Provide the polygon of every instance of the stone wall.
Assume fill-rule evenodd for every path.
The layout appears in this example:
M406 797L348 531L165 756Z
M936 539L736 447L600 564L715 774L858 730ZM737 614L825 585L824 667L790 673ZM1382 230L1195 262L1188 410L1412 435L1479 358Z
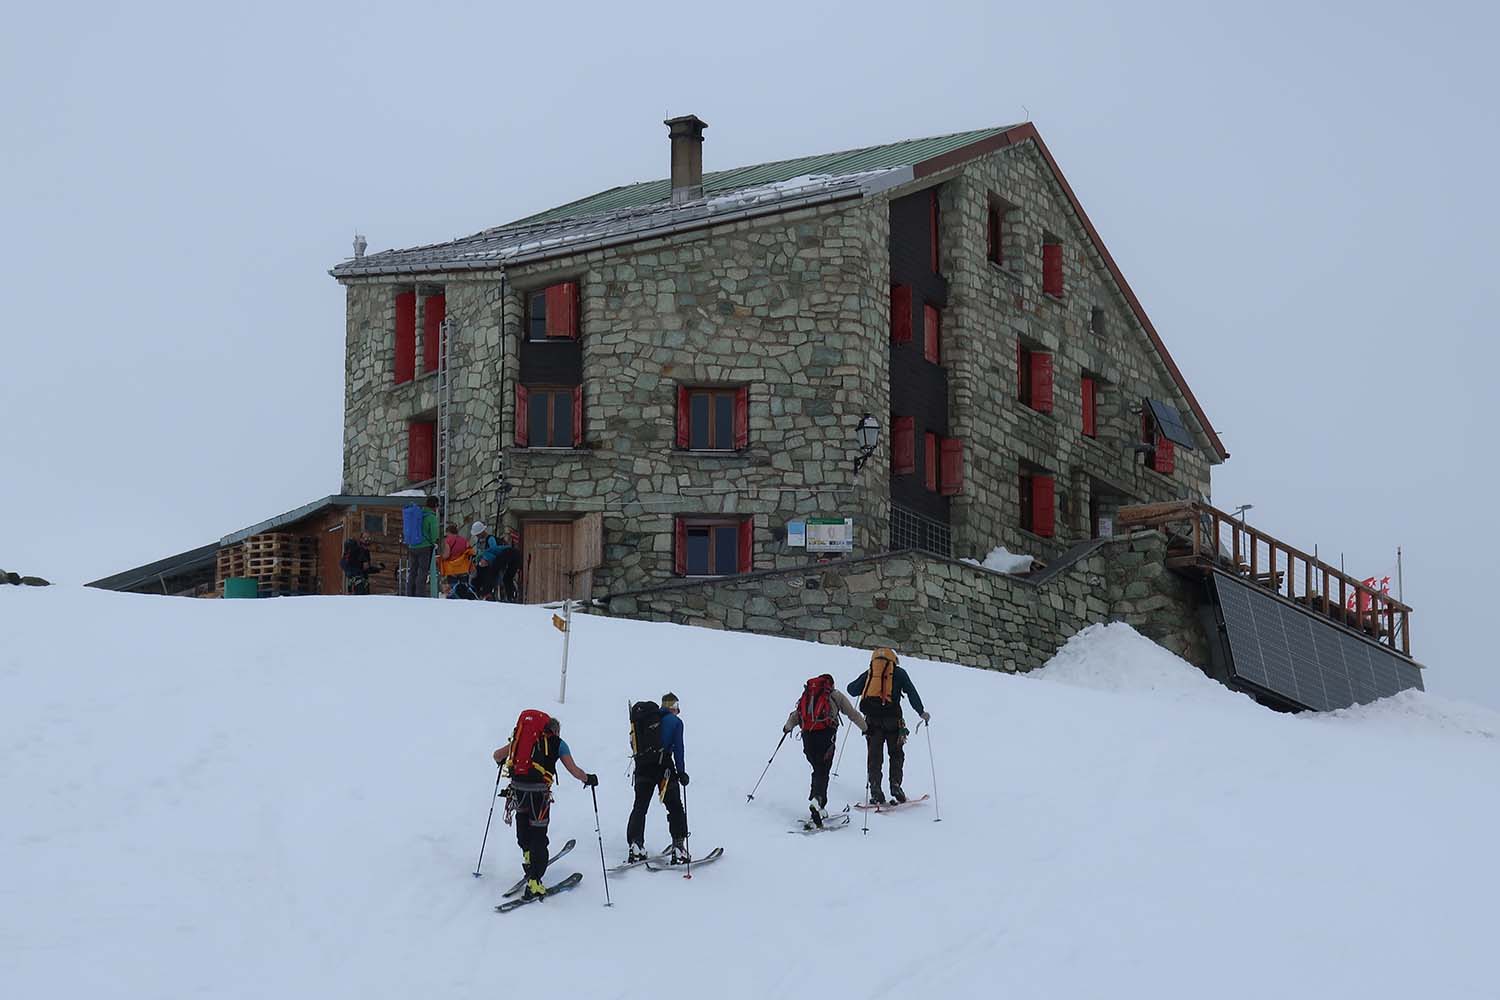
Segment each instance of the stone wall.
M1089 495L1098 491L1106 515L1122 504L1205 496L1209 493L1210 452L1177 448L1175 474L1166 476L1147 469L1133 447L1140 435L1140 415L1128 412L1148 396L1174 404L1192 428L1192 413L1033 143L1029 142L980 158L940 178L941 266L949 282L950 301L943 318L945 364L950 367L952 433L966 441L965 489L953 502L955 554L979 554L1000 543L1013 551L1052 554L1090 536ZM1020 528L1019 475L1022 461L1055 474L1057 538L1046 541ZM1045 415L1020 403L1017 390L1016 355L1017 341L1054 355L1054 412ZM1061 299L1041 292L1041 245L1049 235L1062 243L1066 284ZM1083 436L1081 380L1085 373L1099 378L1103 389L1096 438ZM1002 266L987 259L987 209L998 200L1011 207L1005 217Z
M902 654L1014 672L1038 668L1073 634L1092 623L1120 620L1202 667L1208 663L1206 642L1197 623L1197 590L1164 567L1165 540L1157 533L1083 544L1058 565L1028 578L1001 574L970 563L914 552L852 558L799 570L779 570L713 580L686 581L609 595L593 609L612 616L736 630L866 648L887 644Z

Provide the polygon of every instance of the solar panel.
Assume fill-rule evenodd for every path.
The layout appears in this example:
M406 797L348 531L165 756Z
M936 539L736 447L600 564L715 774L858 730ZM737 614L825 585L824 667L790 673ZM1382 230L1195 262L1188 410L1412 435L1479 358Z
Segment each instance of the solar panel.
M1419 666L1378 644L1345 630L1238 577L1215 571L1212 578L1227 636L1231 673L1238 679L1310 709L1324 711L1370 702L1408 689L1424 690Z
M1178 410L1169 404L1153 399L1147 399L1146 402L1161 433L1174 444L1190 450L1195 448L1193 437L1186 427Z

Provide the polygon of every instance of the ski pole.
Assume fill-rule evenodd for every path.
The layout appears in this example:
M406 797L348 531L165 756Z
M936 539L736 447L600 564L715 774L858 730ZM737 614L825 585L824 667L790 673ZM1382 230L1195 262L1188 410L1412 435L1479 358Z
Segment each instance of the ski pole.
M686 831L684 839L684 843L687 855L687 868L683 877L686 879L691 879L691 864L692 856L690 842L691 834L689 825ZM687 825L688 817L686 785L679 785L679 790L682 797L683 805L684 824Z
M872 808L871 803L872 796L870 791L871 786L867 779L866 788L866 795L865 808L862 810L863 814L863 825L862 834L867 835L869 826L868 819Z
M934 822L941 822L940 805L935 774L935 762L932 755L931 732L931 726L924 720L918 727L920 730L922 724L926 724L928 732L927 740L929 751L929 760L932 778L934 808L936 816Z
M480 849L479 856L473 876L477 878L481 876L482 859L487 841L487 836L492 820L495 800L499 795L499 787L504 773L503 768L497 765L497 778L494 793L491 800L489 812Z
M608 877L602 842L602 834L597 802L596 786L591 785L590 788L596 820L596 836L599 846L601 861L601 869L606 896L606 907L613 907L608 886Z
M775 750L768 761L765 769L753 788L751 793L747 795L747 802L753 800L755 791L758 790L759 785L763 780L780 748L789 734L789 731L784 730L780 741L779 741Z
M839 750L838 758L836 762L831 776L836 778L839 774L839 769L844 751L846 750L850 738L847 733Z

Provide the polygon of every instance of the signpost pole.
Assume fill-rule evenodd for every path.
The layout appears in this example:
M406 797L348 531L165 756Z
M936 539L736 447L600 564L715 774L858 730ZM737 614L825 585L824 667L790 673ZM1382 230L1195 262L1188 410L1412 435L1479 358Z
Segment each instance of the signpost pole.
M565 700L569 647L571 631L571 606L572 600L570 596L564 602L562 631L564 636L559 695L559 703L564 704Z

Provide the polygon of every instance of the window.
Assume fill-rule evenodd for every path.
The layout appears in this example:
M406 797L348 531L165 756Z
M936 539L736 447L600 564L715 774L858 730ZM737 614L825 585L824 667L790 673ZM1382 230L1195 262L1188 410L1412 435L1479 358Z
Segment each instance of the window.
M364 513L363 518L363 532L375 536L384 535L386 530L386 522L384 513Z
M933 305L924 304L923 312L924 316L924 336L923 355L926 360L934 364L940 364L940 349L941 311Z
M582 444L582 387L539 387L517 386L516 446L527 448L571 448Z
M1062 244L1054 237L1046 237L1043 246L1043 292L1048 295L1061 298L1064 293L1064 278Z
M434 372L438 370L441 354L442 326L445 319L445 295L440 292L423 297L423 372Z
M1051 413L1053 409L1053 360L1051 354L1032 350L1017 342L1018 399L1025 405L1039 412Z
M933 273L940 273L940 246L939 241L940 213L937 187L929 191L930 267Z
M893 343L900 344L908 343L912 340L913 312L912 290L910 286L898 284L891 287L891 338Z
M579 335L578 307L579 301L578 283L574 280L554 284L531 292L528 296L526 331L527 339L534 341L545 341L549 339L576 339Z
M1022 528L1041 537L1053 538L1055 531L1054 508L1055 484L1053 475L1024 469L1019 476L1019 495Z
M415 318L416 296L414 291L405 291L395 295L395 326L393 372L394 382L399 385L412 380L415 374L416 348L416 322Z
M1105 309L1096 306L1091 309L1089 325L1090 334L1102 337L1106 334L1106 322Z
M1082 416L1083 434L1088 437L1097 438L1097 381L1094 376L1084 375L1081 380Z
M413 484L436 478L436 421L419 420L408 423L408 481Z
M891 421L892 475L910 474L915 472L915 419L910 416L892 416Z
M748 446L748 387L694 387L679 386L676 419L676 447L696 451L729 451L742 450Z
M723 519L679 517L675 522L674 555L674 572L682 576L722 576L751 571L753 563L753 522L749 519Z
M1012 238L1009 222L1014 206L1000 198L992 196L988 204L986 234L986 256L991 263L1003 267L1008 266L1006 250L1006 241Z
M1142 413L1142 443L1147 446L1145 454L1145 464L1154 471L1166 475L1171 475L1175 469L1175 448L1173 442L1164 435L1157 426L1147 406Z

